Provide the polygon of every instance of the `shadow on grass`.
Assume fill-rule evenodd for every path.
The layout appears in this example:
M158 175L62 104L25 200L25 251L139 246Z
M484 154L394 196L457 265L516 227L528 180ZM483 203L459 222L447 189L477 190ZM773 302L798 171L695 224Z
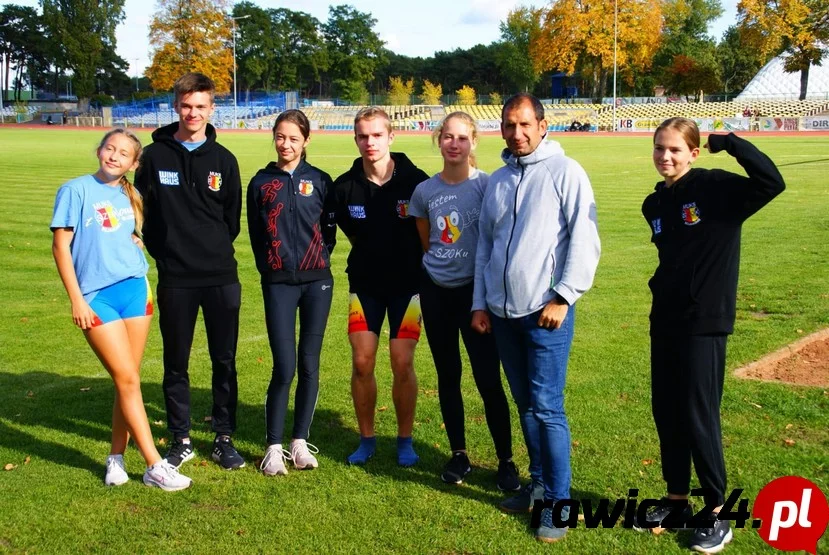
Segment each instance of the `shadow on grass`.
M102 457L88 455L76 447L78 438L109 444L111 432L110 427L113 396L113 386L110 378L102 376L94 378L62 375L48 372L31 372L20 374L0 372L0 446L59 464L86 470L98 477L103 467ZM365 467L346 467L345 459L359 443L353 413L343 414L317 407L312 427L312 442L322 447L323 465L342 465L341 471L363 472L369 475L388 477L396 481L414 483L495 507L508 495L498 491L495 485L495 469L474 467L462 486L444 484L439 477L449 454L427 442L418 440L416 431L414 445L421 461L410 469L398 466L396 458L396 438L378 435L376 455ZM250 465L257 464L264 451L264 405L239 403L237 411L238 428L234 436L242 454ZM202 415L209 414L212 403L212 392L205 388L191 388L192 426L195 447L199 456L209 460L211 433L209 424ZM150 422L166 421L161 383L147 382L142 384L145 404ZM37 432L31 433L26 427L41 428L65 435L65 441L55 440L53 434L47 439ZM156 439L167 434L156 423L151 429ZM290 407L286 419L286 432L290 432L294 415ZM248 444L261 445L262 451L250 452ZM163 455L164 446L158 446Z

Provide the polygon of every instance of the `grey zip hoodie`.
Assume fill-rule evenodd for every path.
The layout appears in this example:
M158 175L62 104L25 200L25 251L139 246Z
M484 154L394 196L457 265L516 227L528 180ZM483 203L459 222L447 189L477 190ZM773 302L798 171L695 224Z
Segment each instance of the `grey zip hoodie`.
M488 310L501 318L518 318L537 312L558 294L571 306L591 287L600 255L600 245L594 196L588 177L582 167L574 160L566 156L559 143L544 139L532 154L517 158L505 149L501 156L506 165L493 173L484 197L479 223L480 232L477 249L472 310Z

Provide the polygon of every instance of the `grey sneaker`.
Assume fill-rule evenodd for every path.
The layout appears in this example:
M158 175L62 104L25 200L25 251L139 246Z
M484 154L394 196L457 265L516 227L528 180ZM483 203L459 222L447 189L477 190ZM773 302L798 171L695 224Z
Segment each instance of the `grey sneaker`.
M318 462L314 454L319 453L319 449L315 446L302 439L292 439L290 446L290 457L296 469L303 470L308 470L318 468Z
M544 490L543 482L531 482L517 494L504 500L499 506L500 510L507 513L525 513L532 512L533 507L535 500L543 500Z
M126 472L123 457L120 453L115 455L109 455L106 460L106 466L105 485L110 486L119 486L125 484L129 479L129 478Z
M147 468L143 477L143 481L146 486L157 487L165 491L176 491L188 488L192 485L192 480L184 475L180 474L178 470L165 459L162 459L151 467Z
M535 531L537 540L546 543L553 543L563 538L567 532L567 527L559 527L554 524L553 519L553 508L542 508L539 528ZM569 518L570 508L566 506L561 509L561 520L566 522Z
M285 463L286 458L290 459L290 453L283 449L281 444L274 444L268 446L260 466L260 470L267 476L287 475L287 469Z

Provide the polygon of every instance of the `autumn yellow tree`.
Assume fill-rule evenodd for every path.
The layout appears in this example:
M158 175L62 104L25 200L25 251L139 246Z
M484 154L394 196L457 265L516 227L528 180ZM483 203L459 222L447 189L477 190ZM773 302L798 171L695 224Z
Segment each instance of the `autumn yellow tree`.
M190 71L203 73L215 81L217 93L229 93L232 83L233 58L232 49L232 23L227 14L230 8L230 0L158 0L158 8L151 21L149 37L154 49L151 66L145 72L155 90L170 90L178 77Z
M455 90L458 97L457 101L459 105L477 105L477 97L475 89L465 84L461 89Z
M741 0L738 4L738 13L739 27L742 39L752 45L765 55L775 54L784 49L784 70L791 73L801 72L800 100L805 100L807 94L810 66L819 65L826 54L825 45L829 40L829 3L825 0Z
M411 78L404 82L401 77L397 76L398 77L390 77L389 81L388 98L388 103L394 105L410 105L414 89L414 80Z
M578 63L583 74L588 73L593 77L592 97L601 97L606 90L608 76L612 74L614 59L614 0L558 0L543 9L541 27L532 33L529 52L537 71L559 70L569 74L574 73ZM653 55L659 46L662 21L662 0L618 0L617 66L622 77L631 82L635 73L649 69Z
M503 100L501 95L497 92L493 92L489 94L489 104L494 105L501 105L503 104Z
M440 104L440 99L442 95L442 84L433 84L427 79L423 81L422 91L419 97L422 103L428 105L436 105Z

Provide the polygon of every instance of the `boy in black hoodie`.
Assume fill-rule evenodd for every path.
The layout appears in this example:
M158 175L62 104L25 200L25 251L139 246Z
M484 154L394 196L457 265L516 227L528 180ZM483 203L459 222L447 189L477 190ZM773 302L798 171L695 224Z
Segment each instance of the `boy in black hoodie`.
M237 376L235 362L241 294L233 243L240 231L241 183L236 157L216 142L216 130L208 122L214 110L214 82L200 73L187 73L174 84L175 108L180 120L153 132L153 143L145 149L136 178L136 186L144 197L144 240L147 250L156 261L159 278L157 294L164 354L164 375L163 384L168 424L173 440L165 459L176 468L195 455L190 438L190 396L188 364L198 310L202 308L212 366L212 387L213 393L212 426L216 436L211 457L225 469L242 468L245 463L234 447L230 437L235 428L237 400Z
M381 108L369 107L359 111L355 118L355 141L361 155L349 170L334 182L337 200L336 221L351 243L347 264L350 297L348 327L353 359L352 394L361 437L360 447L348 457L349 464L364 464L375 452L374 418L377 392L374 370L382 323L388 313L390 332L389 346L393 378L392 394L398 422L398 464L411 467L419 460L412 447L412 436L417 390L413 361L415 348L420 335L421 318L418 288L422 251L414 219L408 212L409 201L416 186L429 177L403 154L389 152L394 139L389 117Z

